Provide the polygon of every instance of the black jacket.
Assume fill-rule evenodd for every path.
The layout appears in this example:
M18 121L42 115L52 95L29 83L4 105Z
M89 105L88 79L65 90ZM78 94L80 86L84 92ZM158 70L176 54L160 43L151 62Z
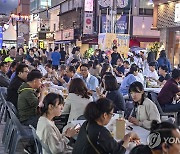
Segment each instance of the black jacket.
M88 135L91 141L98 151L102 154L125 154L126 150L122 145L123 142L117 142L112 136L108 130L104 127L99 125L95 122L91 123L88 124L88 128L86 133L86 127L88 122L86 120L82 126L78 135L77 141L75 143L74 148L72 154L96 154L96 152L89 142L86 135L88 131Z
M114 112L115 113L118 111L124 111L125 109L125 102L123 97L119 90L115 90L113 91L108 91L108 94L107 92L106 98L107 98L113 101L114 105L115 105Z
M17 92L19 88L22 84L24 81L20 78L17 76L15 76L10 83L10 84L7 90L7 101L9 101L13 103L16 108L17 108L18 93Z

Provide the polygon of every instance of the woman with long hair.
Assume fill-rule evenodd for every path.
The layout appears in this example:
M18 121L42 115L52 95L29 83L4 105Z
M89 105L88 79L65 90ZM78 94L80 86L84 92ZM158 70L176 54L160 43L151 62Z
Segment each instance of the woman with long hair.
M66 137L72 137L78 133L78 131L73 128L70 129L70 128L66 130L64 134L61 134L59 130L55 125L53 119L54 117L59 116L61 115L63 108L64 104L64 100L62 96L54 93L48 93L50 94L46 95L43 101L43 107L40 108L41 116L39 119L36 132L41 141L42 142L43 142L49 151L45 151L45 149L43 149L43 154L48 154L63 153L67 153L73 150L72 149L72 148L68 146L69 139Z
M134 103L134 109L133 109L129 118L129 121L134 124L137 125L138 125L147 129L150 129L152 121L155 120L159 122L161 121L160 119L160 115L158 110L154 102L153 102L148 98L147 98L145 94L143 84L137 81L133 83L132 83L129 88L129 92Z
M90 74L94 76L99 77L100 76L101 68L101 67L98 60L97 59L95 60L94 61L91 68L89 70Z
M83 115L85 107L86 107L88 103L92 101L92 98L88 92L88 90L85 84L82 79L78 78L75 78L70 81L69 92L69 94L66 99L64 108L63 113L69 113L69 117L68 122L72 122L70 121L75 120L80 116Z
M119 86L116 79L113 75L109 76L111 75L107 75L104 77L105 89L107 93L106 94L106 98L107 98L113 101L115 107L114 108L114 112L120 111L124 111L125 109L125 103L124 99L122 95L119 91L118 88L119 90Z

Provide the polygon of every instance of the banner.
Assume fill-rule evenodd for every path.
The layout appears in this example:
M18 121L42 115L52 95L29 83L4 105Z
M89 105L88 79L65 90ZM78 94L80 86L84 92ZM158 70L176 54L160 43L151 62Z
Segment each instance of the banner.
M0 51L2 49L3 39L3 37L2 26L0 26Z
M128 31L127 20L127 16L126 15L122 15L121 17L121 15L117 15L116 24L116 33L119 34L126 34Z
M109 15L102 15L101 18L101 23L102 27L101 25L101 31L102 33L106 33L106 29L107 29L107 33L110 33L111 28L110 17Z
M125 55L125 57L129 50L129 44L130 36L127 34L123 34L107 33L99 33L98 38L98 44L100 49L104 51L107 50L112 49L113 46L117 46L118 50L119 53L120 51L120 53Z
M84 23L83 30L83 34L93 34L93 13L91 13L85 12L84 15Z
M87 12L89 11L92 12L93 10L93 0L85 0L85 4L84 11L88 11Z

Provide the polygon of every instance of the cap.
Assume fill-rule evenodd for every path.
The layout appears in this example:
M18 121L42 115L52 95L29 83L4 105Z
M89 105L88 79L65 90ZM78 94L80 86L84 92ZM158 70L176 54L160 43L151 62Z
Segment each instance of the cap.
M5 62L13 62L13 59L9 57L6 57L4 61Z

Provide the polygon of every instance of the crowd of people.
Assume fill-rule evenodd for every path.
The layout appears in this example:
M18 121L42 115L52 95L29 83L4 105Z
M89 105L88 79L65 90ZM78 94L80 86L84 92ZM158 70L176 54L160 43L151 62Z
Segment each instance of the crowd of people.
M19 121L26 126L32 125L37 130L37 134L42 142L46 145L51 153L66 153L71 152L75 154L102 153L125 153L129 143L133 141L138 142L139 138L137 134L133 132L125 135L123 140L119 142L115 140L109 131L105 126L108 124L114 114L120 111L124 111L127 120L137 126L162 134L162 136L169 132L168 136L180 138L180 134L178 127L180 124L180 89L179 85L180 81L180 68L171 68L170 62L166 56L165 50L161 50L158 60L152 52L146 53L143 51L129 51L128 56L126 58L118 52L116 46L113 47L111 52L102 51L96 48L93 55L87 59L81 56L79 47L74 47L70 55L62 48L55 46L54 51L51 49L48 51L35 48L30 48L26 54L22 47L17 49L13 48L8 52L3 49L1 52L0 73L0 88L7 101L10 101L17 109ZM157 99L161 107L164 112L177 112L176 126L167 122L162 122L160 113L156 105L145 90L148 87L159 87L161 90L158 95ZM156 149L151 149L146 145L140 145L135 147L131 152L132 154L137 153L143 153L143 151L150 153L166 153L170 152L174 154L180 149L175 145L167 143L163 139L160 145ZM63 132L59 131L53 120L54 118L59 116L64 113L69 114L68 122ZM82 116L87 121L81 126L80 130L68 125L71 121L76 120ZM69 139L78 135L73 147L69 146ZM53 87L60 88L62 92L56 91L50 92ZM132 102L129 107L128 102ZM44 149L44 153L48 153ZM66 95L63 94L65 90Z

